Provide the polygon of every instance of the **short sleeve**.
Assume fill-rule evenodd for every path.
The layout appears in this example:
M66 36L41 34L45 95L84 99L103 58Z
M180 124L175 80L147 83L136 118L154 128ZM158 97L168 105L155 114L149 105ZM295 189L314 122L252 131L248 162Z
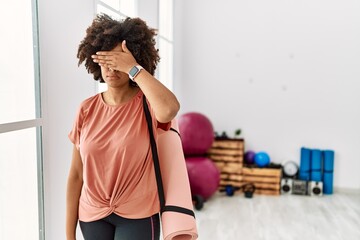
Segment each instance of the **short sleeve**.
M68 136L70 140L76 147L79 151L80 139L81 131L83 123L84 117L82 107L80 107L77 112L76 117L74 122L73 127Z
M166 123L162 123L158 121L157 122L157 128L159 128L165 131L168 131L170 129L171 125L171 121Z

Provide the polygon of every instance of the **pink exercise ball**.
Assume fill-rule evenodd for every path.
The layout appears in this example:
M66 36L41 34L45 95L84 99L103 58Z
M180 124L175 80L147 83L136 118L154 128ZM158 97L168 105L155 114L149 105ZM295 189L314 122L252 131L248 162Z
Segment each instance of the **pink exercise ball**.
M205 157L186 157L186 163L189 179L191 191L192 195L198 195L202 196L205 200L212 196L217 190L219 186L220 180L220 171L213 162L209 159Z
M179 127L184 153L186 155L201 155L205 154L210 147L211 147L214 140L214 132L212 124L208 118L204 115L200 113L194 112L190 112L192 113L187 113L180 116L178 120Z

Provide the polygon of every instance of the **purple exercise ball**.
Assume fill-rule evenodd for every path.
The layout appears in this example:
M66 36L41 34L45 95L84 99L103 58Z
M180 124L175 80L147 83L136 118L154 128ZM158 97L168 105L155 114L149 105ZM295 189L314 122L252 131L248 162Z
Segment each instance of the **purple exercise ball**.
M205 154L212 145L214 138L214 132L212 124L208 118L204 115L200 113L195 112L191 112L181 115L178 120L178 121L182 144L185 155L201 155Z
M253 151L249 150L250 151L246 151L245 154L244 159L245 163L249 164L253 164L254 162L255 154L257 154Z
M217 190L219 186L220 180L220 171L213 162L209 159L205 157L186 157L186 163L189 179L190 186L192 195L198 195L202 196L205 200L212 196Z

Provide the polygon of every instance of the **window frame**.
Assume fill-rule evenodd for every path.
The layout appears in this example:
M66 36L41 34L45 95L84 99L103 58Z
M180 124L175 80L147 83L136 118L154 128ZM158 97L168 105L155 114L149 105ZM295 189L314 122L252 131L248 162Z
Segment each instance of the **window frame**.
M157 41L160 53L161 55L161 46L160 41L167 42L165 43L170 45L171 55L167 60L171 61L170 62L164 63L164 61L160 61L158 66L159 70L157 71L157 75L160 79L160 72L164 71L166 76L166 70L162 70L167 66L170 65L171 69L169 74L170 80L167 79L162 81L166 86L167 87L172 91L174 90L174 32L174 2L173 0L156 0L158 5L158 16L157 14L158 29L159 29L157 37ZM165 11L169 10L169 13L165 14L170 18L164 19L164 22L171 22L171 32L170 36L166 36L162 34L162 32L160 28L162 24L161 23L161 16L165 15L161 12L161 8L160 4L161 1L165 1L169 2L171 1L171 9L165 9ZM163 59L168 56L163 55L164 57ZM167 54L167 51L163 51L166 52ZM164 32L167 33L167 31Z
M39 34L38 4L38 0L31 0L33 43L34 72L35 110L35 118L33 119L19 121L15 121L6 123L0 123L0 134L15 131L31 128L35 128L36 132L37 173L38 205L38 226L39 240L45 240L45 222L44 199L43 158L43 151L42 142L43 136L42 132L43 122L42 114L41 93L40 68Z

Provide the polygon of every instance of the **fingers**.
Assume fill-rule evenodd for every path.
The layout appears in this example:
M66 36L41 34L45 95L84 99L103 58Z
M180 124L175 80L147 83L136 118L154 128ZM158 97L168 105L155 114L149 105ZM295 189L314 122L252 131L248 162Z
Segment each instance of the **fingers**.
M96 53L96 55L92 55L91 57L95 60L107 60L111 59L112 54L101 55L101 54Z
M96 52L96 55L91 55L94 56L108 56L113 55L112 51L100 51Z
M122 52L126 53L130 53L131 54L130 50L127 48L126 44L126 40L123 40L121 43L121 49L119 48L115 50L107 51L99 51L95 53L97 54L90 56L94 59L103 60L111 59L112 57L117 55Z
M93 62L97 63L99 66L107 68L111 68L115 70L117 70L117 66L116 65L113 61L109 60L104 60L93 58Z
M108 64L112 61L108 60L104 59L106 58L101 58L94 56L96 57L92 57L94 62L99 64L100 65Z
M113 64L113 65L115 64L117 60L116 56L110 55L102 56L104 55L92 55L93 62L100 64L98 65L102 65L106 64L109 65Z
M93 55L91 56L94 62L99 64L100 66L107 65L112 65L113 63L113 56L110 54L102 55L98 55L98 53L95 55ZM104 51L103 53L105 53Z
M132 66L136 65L136 61L129 50L126 45L126 40L121 41L121 45L117 45L113 50L109 51L100 51L96 52L96 54L90 56L93 60L93 62L97 63L101 66L108 67L112 68L116 70L120 70L122 69L126 70Z
M105 68L110 70L111 71L118 71L116 68L116 66L112 64L103 64L99 63L98 65Z

